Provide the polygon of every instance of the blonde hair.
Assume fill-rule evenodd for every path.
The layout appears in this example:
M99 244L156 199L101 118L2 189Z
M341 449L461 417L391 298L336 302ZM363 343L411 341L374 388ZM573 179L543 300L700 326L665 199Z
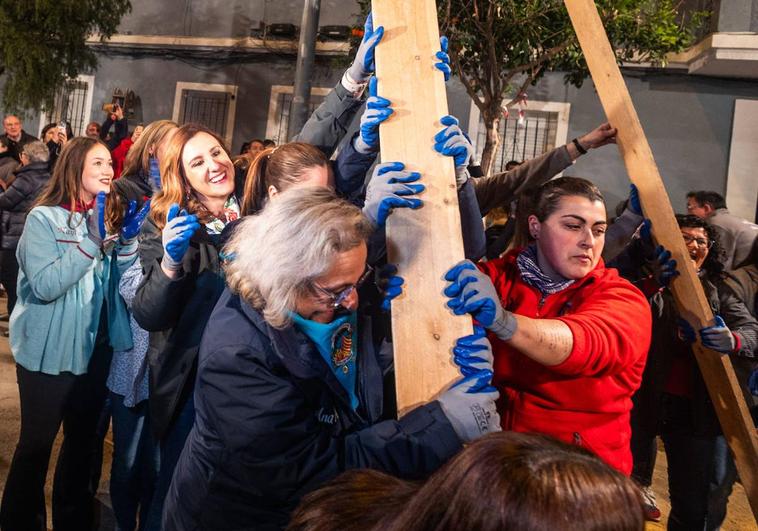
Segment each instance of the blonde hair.
M141 171L146 174L149 172L149 162L151 155L150 151L153 150L154 156L158 147L172 131L179 127L175 122L168 120L158 120L145 126L139 138L130 148L125 158L122 175L135 175Z
M205 133L213 137L229 157L229 152L221 138L215 133L203 125L197 124L185 124L178 128L170 140L165 152L164 158L160 161L161 189L152 198L150 216L160 230L166 225L166 216L172 203L176 203L190 214L196 214L201 223L206 223L215 217L200 201L187 181L182 160L183 152L186 143L199 133Z
M225 267L226 278L230 289L254 308L261 311L265 320L274 328L284 328L291 323L290 312L295 310L297 300L311 292L312 282L330 269L337 254L350 250L365 242L373 231L373 226L357 207L338 197L330 189L319 187L295 187L280 194L259 213L242 219L224 250L225 255L234 257Z

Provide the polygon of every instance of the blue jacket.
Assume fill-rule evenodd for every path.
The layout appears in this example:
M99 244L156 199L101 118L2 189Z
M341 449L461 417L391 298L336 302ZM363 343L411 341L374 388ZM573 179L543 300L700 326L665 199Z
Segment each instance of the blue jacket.
M130 349L132 345L127 311L118 291L119 275L133 263L137 256L137 240L127 246L118 245L107 255L87 238L86 222L82 221L81 214L75 213L69 227L69 210L61 207L42 206L33 208L26 220L16 253L19 265L18 286L18 301L10 318L10 345L16 362L28 370L56 375L63 371L79 375L86 373L98 331L103 301L107 304L108 330L111 346L118 350Z
M256 311L227 289L213 311L201 343L194 399L196 411L195 424L177 466L164 511L164 531L271 529L283 528L301 497L350 468L375 468L404 478L421 478L434 471L461 448L461 442L436 401L417 408L399 420L391 419L395 412L383 410L383 380L392 360L375 348L368 319L359 316L358 374L357 389L360 404L354 412L347 394L313 344L293 326L280 331L270 327ZM351 503L347 499L334 503Z

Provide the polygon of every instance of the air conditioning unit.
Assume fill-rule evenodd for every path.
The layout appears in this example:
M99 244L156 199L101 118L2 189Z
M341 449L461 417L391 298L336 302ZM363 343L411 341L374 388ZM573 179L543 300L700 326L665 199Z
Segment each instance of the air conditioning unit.
M266 37L280 39L296 39L298 27L293 24L283 23L277 23L275 24L270 24L266 26Z
M339 41L346 41L350 38L351 32L351 27L344 25L328 25L326 26L320 26L318 33L318 37L320 40Z

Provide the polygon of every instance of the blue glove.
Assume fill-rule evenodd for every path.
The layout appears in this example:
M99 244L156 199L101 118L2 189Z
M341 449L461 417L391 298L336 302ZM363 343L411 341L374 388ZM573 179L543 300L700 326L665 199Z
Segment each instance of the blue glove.
M437 52L434 56L441 61L433 65L444 74L444 78L445 82L449 81L451 75L450 58L447 52L448 48L449 41L446 36L441 36L440 41L441 51Z
M402 286L404 282L403 278L397 275L397 267L392 264L387 264L379 270L377 274L377 286L382 291L383 299L381 306L382 310L387 311L391 310L391 301L402 293Z
M676 268L677 264L676 260L671 259L671 252L660 245L656 247L654 253L655 257L650 263L655 279L661 287L668 287L673 279L680 275Z
M456 183L459 187L466 183L469 176L467 168L474 154L474 150L471 143L459 126L459 121L453 116L448 115L441 118L440 122L447 127L436 134L434 138L435 143L434 148L437 152L443 155L454 157L456 176Z
M488 433L501 431L500 418L497 412L496 403L500 393L491 385L492 370L478 370L464 377L456 382L440 396L438 400L443 411L457 434L463 442L469 442Z
M381 25L374 30L372 15L370 12L364 24L364 34L358 49L354 60L347 72L352 81L359 83L365 83L375 70L374 57L375 47L380 41L384 33L384 29Z
M368 184L363 214L379 227L383 227L393 208L407 208L416 209L423 205L423 200L411 196L423 192L426 187L422 184L410 184L419 180L422 176L417 172L404 171L405 165L399 162L379 163L375 168L371 179Z
M361 117L360 126L360 133L356 140L355 148L360 153L366 153L378 151L379 145L379 125L389 118L395 112L390 108L391 103L388 99L377 96L377 79L373 76L369 82L368 88L369 94L364 112Z
M101 247L106 236L105 220L106 192L99 192L96 196L94 205L87 215L87 237L95 244L99 247Z
M748 384L750 391L753 396L758 396L758 369L756 369L751 372L749 379Z
M703 328L699 331L702 345L707 348L726 354L733 352L737 344L734 335L726 325L720 315L715 315L715 325Z
M483 327L474 325L474 334L460 338L453 349L454 361L460 368L463 376L469 376L479 371L488 370L492 370L493 366L493 356L490 343L486 338L486 332Z
M149 157L149 174L150 180L153 190L161 190L161 183L160 166L159 162L157 158L153 156Z
M694 330L690 324L685 320L681 318L677 318L677 329L678 335L681 340L691 344L696 341L696 334Z
M189 247L191 237L200 226L195 215L188 215L183 209L180 213L180 206L175 203L171 205L167 214L167 222L162 231L162 239L164 250L164 255L161 263L170 271L179 271L182 267L182 260Z
M630 183L630 193L629 197L628 208L635 214L641 216L642 214L642 209L638 191L636 185Z
M447 304L453 311L455 315L471 314L476 320L504 341L511 339L517 328L517 322L513 314L503 309L500 303L500 299L493 284L489 278L478 270L470 260L463 260L445 274L445 279L451 283L444 289L444 294L451 299Z
M130 200L127 211L124 217L123 224L121 231L121 238L124 242L128 242L138 236L144 221L150 209L150 200L146 201L141 209L138 212L136 207L137 203L135 200Z

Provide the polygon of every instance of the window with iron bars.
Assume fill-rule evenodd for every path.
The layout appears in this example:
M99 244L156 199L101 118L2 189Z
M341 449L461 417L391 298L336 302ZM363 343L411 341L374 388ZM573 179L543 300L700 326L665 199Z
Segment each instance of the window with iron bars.
M232 95L228 92L193 90L183 89L179 117L179 124L194 123L202 124L222 138L226 138L229 112Z
M500 119L499 128L500 142L495 153L491 168L489 173L497 173L505 170L506 164L512 160L523 162L547 152L555 147L559 116L557 112L530 110L526 110L523 119L519 119L518 112L514 111L510 113L508 117ZM477 138L477 160L480 160L486 140L486 130L483 120L480 120Z
M52 109L45 116L46 123L58 123L62 121L68 122L75 136L83 135L89 120L88 98L89 92L92 88L86 80L76 79L65 82L62 86L55 94Z
M287 142L289 139L289 119L292 103L292 93L281 93L277 95L277 123L273 140L278 144ZM310 99L309 110L309 116L322 103L326 96L312 94Z

